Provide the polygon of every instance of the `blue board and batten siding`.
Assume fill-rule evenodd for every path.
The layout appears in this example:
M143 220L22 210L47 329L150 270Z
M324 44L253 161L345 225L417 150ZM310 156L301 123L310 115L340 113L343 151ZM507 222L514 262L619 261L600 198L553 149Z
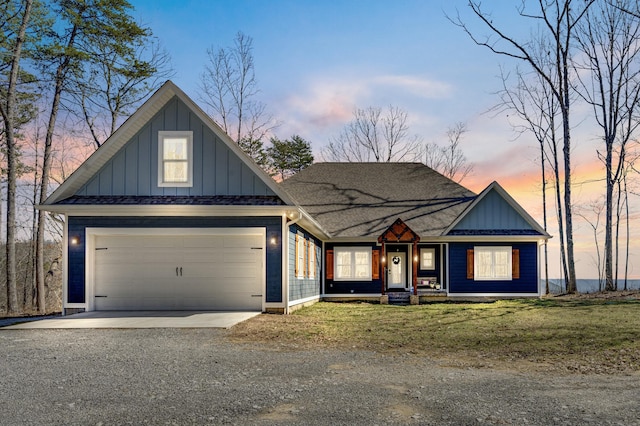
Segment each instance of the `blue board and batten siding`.
M300 300L319 297L321 292L322 262L322 246L320 241L302 228L296 225L292 225L289 230L289 252L288 256L289 262L289 300L293 302ZM307 272L303 277L297 277L295 269L296 265L296 235L315 246L315 273L313 277L309 277Z
M81 196L176 196L252 195L263 196L271 196L275 195L262 179L257 175L178 98L174 97L110 160L75 194ZM158 131L189 130L193 131L193 187L158 187Z
M464 232L469 230L478 231L509 230L532 231L533 227L495 190L491 190L469 213L455 226L454 231Z
M449 269L449 293L477 293L486 294L503 293L507 294L514 293L538 293L538 246L536 242L513 243L490 243L449 243L450 260ZM519 251L519 260L520 278L506 281L477 281L473 279L467 278L467 250L478 246L508 246Z
M82 236L80 244L68 246L68 263L69 267L67 299L68 303L85 303L85 262L86 227L110 228L226 228L265 227L267 240L274 238L279 242L275 245L265 242L266 254L266 303L282 303L282 246L281 242L282 222L282 217L82 217L70 216L68 220L68 235L72 236L77 235Z

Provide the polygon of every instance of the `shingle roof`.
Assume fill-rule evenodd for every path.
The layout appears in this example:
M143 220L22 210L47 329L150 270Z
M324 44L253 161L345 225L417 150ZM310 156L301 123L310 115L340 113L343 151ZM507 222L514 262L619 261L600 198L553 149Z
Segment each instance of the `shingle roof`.
M355 238L361 237L376 238L400 217L412 230L422 237L441 235L475 197L474 193L421 163L316 163L281 183L286 192L334 237Z

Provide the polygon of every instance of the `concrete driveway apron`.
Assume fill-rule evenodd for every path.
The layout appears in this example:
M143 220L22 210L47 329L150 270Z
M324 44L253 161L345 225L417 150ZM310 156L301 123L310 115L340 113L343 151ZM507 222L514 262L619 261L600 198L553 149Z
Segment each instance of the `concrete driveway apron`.
M117 329L158 328L229 328L236 324L261 314L256 311L219 311L211 312L189 311L94 311L21 323L8 326L2 329L98 329L102 328Z

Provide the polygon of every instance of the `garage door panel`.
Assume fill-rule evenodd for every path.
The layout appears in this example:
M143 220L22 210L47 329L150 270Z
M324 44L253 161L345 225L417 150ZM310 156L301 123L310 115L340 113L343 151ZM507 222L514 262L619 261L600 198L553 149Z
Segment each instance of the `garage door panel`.
M95 297L95 310L172 310L243 309L260 310L262 306L262 291L264 279L263 257L264 235L229 235L230 230L226 230L226 235L97 235L95 242L96 250L94 258L94 294L107 297Z

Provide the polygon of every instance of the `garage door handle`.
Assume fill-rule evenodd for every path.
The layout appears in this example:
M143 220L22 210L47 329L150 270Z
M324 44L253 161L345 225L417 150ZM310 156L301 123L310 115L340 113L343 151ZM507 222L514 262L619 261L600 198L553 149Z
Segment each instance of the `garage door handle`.
M96 295L93 297L98 298L105 298L108 296L104 295Z
M184 268L180 267L180 276L182 276L183 275L182 270Z
M176 276L178 276L178 272L179 268L177 266L176 268Z

